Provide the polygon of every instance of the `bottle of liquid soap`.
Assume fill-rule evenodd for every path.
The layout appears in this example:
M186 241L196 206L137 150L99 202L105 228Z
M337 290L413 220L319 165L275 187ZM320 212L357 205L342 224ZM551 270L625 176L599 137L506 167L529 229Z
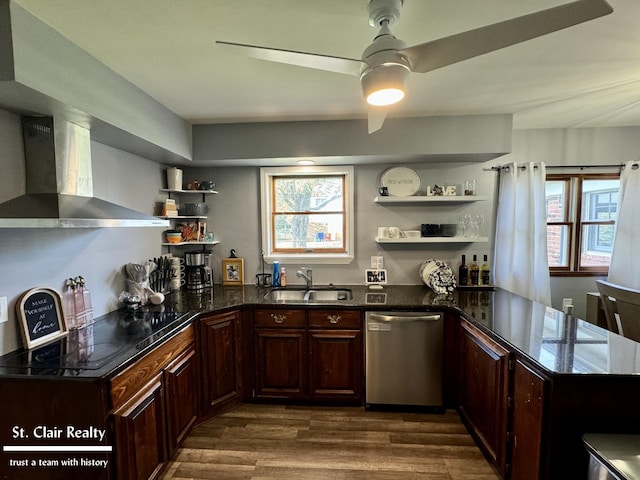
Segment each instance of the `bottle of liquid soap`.
M273 262L273 271L272 286L277 288L280 284L280 275L279 260L278 262L277 260Z
M287 285L287 275L285 267L284 266L281 268L280 279L280 286L282 287L286 287Z

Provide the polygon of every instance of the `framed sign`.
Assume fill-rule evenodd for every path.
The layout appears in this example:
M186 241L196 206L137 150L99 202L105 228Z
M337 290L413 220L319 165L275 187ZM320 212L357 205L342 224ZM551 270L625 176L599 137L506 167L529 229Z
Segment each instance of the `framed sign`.
M375 269L365 269L365 285L381 285L387 283L386 270L382 269L377 270Z
M244 258L234 257L232 258L222 258L222 281L223 285L242 285L244 282Z
M30 349L61 337L67 335L67 330L63 312L61 305L61 299L59 294L55 290L47 288L34 288L24 293L17 302L17 314L21 321L22 332L26 348Z

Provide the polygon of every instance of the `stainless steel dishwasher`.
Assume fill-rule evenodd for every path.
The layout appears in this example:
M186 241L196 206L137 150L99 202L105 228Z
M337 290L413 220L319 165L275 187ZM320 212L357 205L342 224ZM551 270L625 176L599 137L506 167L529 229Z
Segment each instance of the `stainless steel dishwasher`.
M410 407L433 410L443 410L442 386L443 382L443 343L444 339L443 314L430 312L366 312L366 379L365 403L367 408L373 409L378 408Z

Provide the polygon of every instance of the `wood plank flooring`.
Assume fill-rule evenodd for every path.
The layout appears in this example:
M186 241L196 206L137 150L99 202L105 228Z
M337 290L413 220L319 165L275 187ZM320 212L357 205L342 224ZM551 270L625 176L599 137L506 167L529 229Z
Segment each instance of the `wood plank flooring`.
M165 470L161 480L207 479L226 480L406 480L426 479L431 480L500 480L499 476L486 460L466 430L455 410L442 414L415 414L365 411L360 407L306 407L245 404L217 418L204 423L194 429Z

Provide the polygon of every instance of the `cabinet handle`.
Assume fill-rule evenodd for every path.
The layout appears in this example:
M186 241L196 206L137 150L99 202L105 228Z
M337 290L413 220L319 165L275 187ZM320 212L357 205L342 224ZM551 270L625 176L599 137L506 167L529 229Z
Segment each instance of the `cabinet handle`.
M339 315L335 315L331 314L333 315L328 315L327 318L331 324L336 324L341 320L341 316Z
M282 314L271 314L271 318L273 319L275 323L279 324L283 323L286 318L286 315Z

